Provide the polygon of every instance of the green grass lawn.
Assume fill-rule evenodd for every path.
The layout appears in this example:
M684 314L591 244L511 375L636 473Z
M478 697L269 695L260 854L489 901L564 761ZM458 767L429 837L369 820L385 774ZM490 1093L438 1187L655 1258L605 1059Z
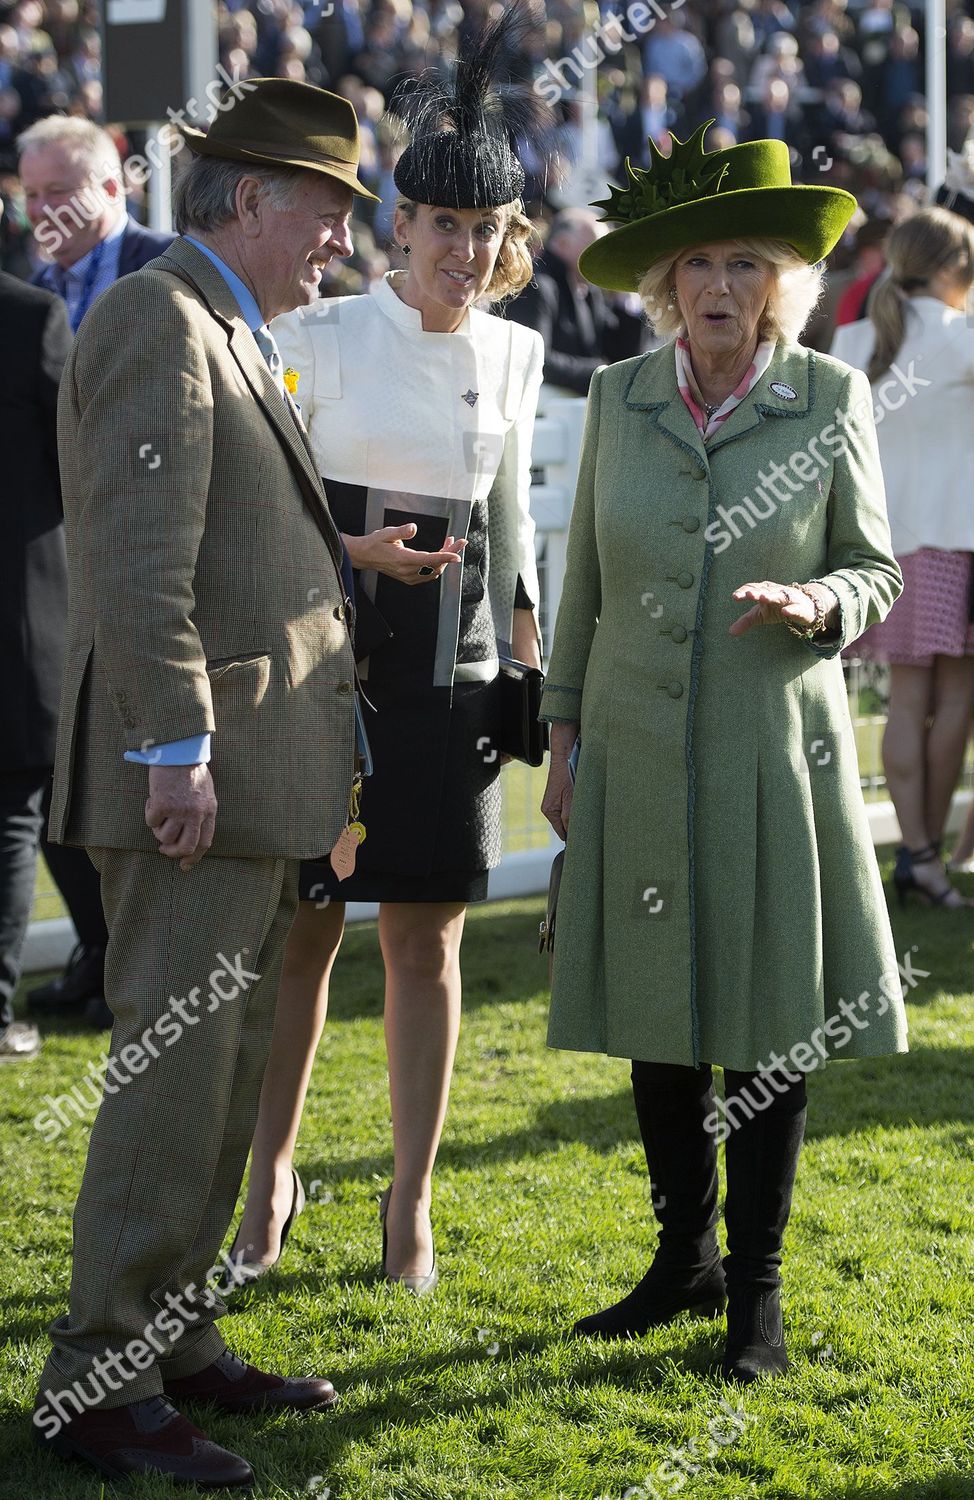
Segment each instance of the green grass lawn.
M433 1298L418 1302L380 1283L376 1200L391 1167L381 1021L381 974L371 925L347 934L297 1157L311 1199L276 1274L238 1297L222 1329L237 1352L270 1369L326 1372L340 1389L340 1409L325 1416L205 1420L211 1436L246 1455L256 1468L258 1500L468 1500L670 1496L938 1500L974 1496L974 915L910 909L894 915L898 950L930 974L911 995L912 1054L904 1058L833 1066L811 1080L810 1126L787 1248L785 1312L794 1371L782 1381L728 1397L741 1416L733 1422L720 1403L726 1392L712 1368L721 1348L721 1326L682 1320L635 1343L588 1344L565 1337L573 1318L614 1298L642 1273L652 1251L647 1182L623 1062L545 1050L546 977L535 944L539 899L475 909L465 942L466 1012L451 1111L437 1175L434 1224L443 1282ZM5 1500L99 1497L100 1481L34 1451L27 1426L50 1319L66 1305L72 1206L85 1156L86 1130L79 1125L48 1147L31 1125L45 1095L70 1087L104 1039L65 1025L50 1029L40 1061L0 1070L1 1265L0 1495ZM701 1466L683 1481L646 1483L664 1460L682 1452ZM128 1493L154 1498L175 1493L162 1481L137 1482Z

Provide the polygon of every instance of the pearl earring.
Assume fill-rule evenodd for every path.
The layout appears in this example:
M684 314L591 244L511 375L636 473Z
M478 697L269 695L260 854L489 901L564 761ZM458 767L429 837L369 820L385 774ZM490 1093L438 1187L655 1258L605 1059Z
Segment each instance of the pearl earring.
M673 287L669 290L668 301L671 306L677 302L677 291L675 287Z

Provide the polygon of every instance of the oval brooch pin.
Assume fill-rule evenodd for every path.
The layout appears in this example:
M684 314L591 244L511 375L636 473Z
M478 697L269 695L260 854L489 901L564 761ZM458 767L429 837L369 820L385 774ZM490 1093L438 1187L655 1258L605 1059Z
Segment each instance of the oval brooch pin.
M782 399L790 401L798 399L798 393L794 388L783 382L774 381L770 383L770 390Z

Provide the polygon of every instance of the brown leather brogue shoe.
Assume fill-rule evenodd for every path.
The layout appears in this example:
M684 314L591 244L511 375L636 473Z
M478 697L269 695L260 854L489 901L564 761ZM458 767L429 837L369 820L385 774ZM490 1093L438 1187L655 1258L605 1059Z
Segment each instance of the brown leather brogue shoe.
M56 1432L45 1431L53 1422L53 1413L42 1395L34 1412L46 1408L45 1421L32 1423L37 1444L65 1458L82 1460L110 1478L159 1473L170 1476L173 1480L210 1488L249 1486L255 1481L252 1469L242 1458L211 1441L160 1395L116 1408L93 1408L73 1417Z
M181 1403L190 1401L210 1404L222 1410L235 1413L283 1408L301 1410L320 1410L332 1407L337 1399L333 1386L327 1379L314 1377L289 1378L263 1372L241 1360L228 1349L213 1363L191 1376L163 1381L166 1396Z

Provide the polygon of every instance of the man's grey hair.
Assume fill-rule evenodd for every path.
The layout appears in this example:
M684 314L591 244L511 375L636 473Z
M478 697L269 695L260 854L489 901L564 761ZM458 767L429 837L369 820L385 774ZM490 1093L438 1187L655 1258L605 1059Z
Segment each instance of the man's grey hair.
M122 181L122 165L116 143L108 132L90 120L64 116L49 116L37 121L17 137L17 148L20 155L32 149L55 146L64 148L73 160L99 176L101 182L113 178Z
M262 183L264 192L275 210L289 207L299 185L307 176L305 169L267 166L194 154L180 173L174 186L173 199L174 222L178 233L209 232L235 220L237 216L235 199L238 185L244 177L256 178Z

